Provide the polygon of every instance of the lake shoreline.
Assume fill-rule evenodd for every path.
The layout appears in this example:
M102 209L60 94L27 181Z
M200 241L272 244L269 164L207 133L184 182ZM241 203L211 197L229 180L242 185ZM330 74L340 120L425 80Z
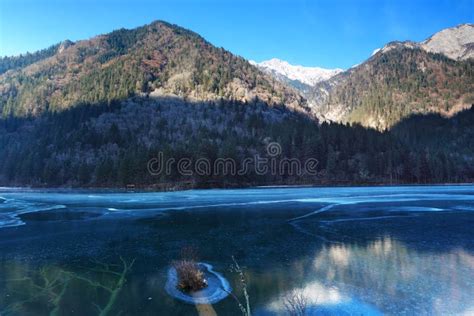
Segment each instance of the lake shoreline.
M287 189L310 188L322 188L367 187L416 187L439 186L465 186L474 185L474 183L467 182L451 183L382 183L335 183L313 184L288 184L284 183L272 184L224 185L192 185L180 183L170 184L147 185L125 186L53 186L41 185L19 186L10 186L0 185L0 190L7 190L11 189L20 190L24 189L35 190L39 189L52 190L87 190L135 192L175 192L193 190L213 190L220 189L224 190L241 189L272 189L283 188Z

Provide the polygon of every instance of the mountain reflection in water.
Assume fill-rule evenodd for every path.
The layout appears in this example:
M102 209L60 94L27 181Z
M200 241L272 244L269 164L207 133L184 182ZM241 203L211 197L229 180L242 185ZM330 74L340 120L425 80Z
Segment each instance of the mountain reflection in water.
M373 306L377 306L386 313L393 314L404 312L438 315L457 314L468 314L474 311L473 295L474 289L472 282L474 275L474 256L461 249L456 249L446 253L427 253L411 250L402 243L387 236L365 246L356 244L335 244L323 247L313 258L309 273L302 270L301 274L312 275L313 279L306 282L300 287L296 287L282 294L266 305L266 309L278 313L285 313L284 297L296 291L307 298L308 305L316 313L333 309L343 305L346 311L374 315L379 313ZM357 293L357 300L348 295L348 293ZM362 303L361 301L370 302L372 306ZM407 306L406 310L399 309L403 305Z

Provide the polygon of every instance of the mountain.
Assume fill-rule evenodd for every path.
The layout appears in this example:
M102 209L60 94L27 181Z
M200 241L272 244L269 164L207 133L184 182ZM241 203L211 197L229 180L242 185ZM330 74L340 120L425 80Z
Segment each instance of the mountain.
M474 24L463 24L458 26L440 31L420 44L421 48L429 52L442 54L452 59L463 60L474 57Z
M473 110L461 110L469 100L473 82L473 59L453 60L443 55L430 53L406 43L392 43L390 49L378 52L366 62L318 83L310 91L315 97L308 102L295 88L280 81L243 59L221 48L216 48L196 33L165 22L158 21L135 29L123 29L78 42L64 41L42 51L0 59L0 186L40 186L121 187L131 185L156 188L222 187L279 184L349 184L467 182L474 180L474 138L472 134ZM340 106L341 120L363 121L370 117L377 124L383 118L390 118L385 126L394 125L391 130L382 132L356 124L349 125L315 120L315 114L333 113L337 108L332 105ZM426 112L443 104L450 118L432 114L407 118L403 116ZM166 168L157 174L149 165L159 157ZM303 169L309 160L312 174ZM426 109L416 112L420 104L424 104ZM463 100L452 107L451 100ZM315 89L328 92L316 95ZM262 164L270 169L262 173Z
M251 102L257 99L271 105L280 104L299 111L305 111L305 101L295 90L284 85L270 77L242 58L234 55L223 49L214 47L197 34L183 28L163 22L159 21L131 30L122 29L110 33L74 43L66 41L39 52L18 57L9 57L0 59L0 110L4 116L35 116L47 111L60 111L84 103L100 103L126 99L135 95L162 96L175 96L197 101L207 101L223 99Z
M366 61L325 81L319 82L306 95L315 113L320 119L341 122L352 122L379 129L390 128L404 118L414 114L439 113L448 117L471 106L474 102L474 61L471 57L474 43L474 29L471 23L440 31L428 39L420 43L410 41L389 43L377 51Z
M342 69L326 69L318 67L307 67L296 65L292 65L285 61L275 58L258 63L251 61L250 62L283 83L289 84L294 87L303 92L308 90L319 82L326 80L343 71Z
M427 52L442 54L451 59L458 60L464 60L474 57L474 24L466 23L467 24L462 24L455 27L445 29L437 33L420 43L411 41L406 41L402 42L398 41L391 42L382 48L374 50L372 57L379 52L386 52L394 48L401 46L414 49L416 48L421 49Z

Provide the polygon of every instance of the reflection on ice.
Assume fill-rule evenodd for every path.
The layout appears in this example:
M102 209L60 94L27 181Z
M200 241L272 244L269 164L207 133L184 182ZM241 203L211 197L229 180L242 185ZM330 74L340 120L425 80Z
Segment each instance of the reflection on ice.
M474 309L472 301L474 294L474 255L462 249L457 249L443 253L420 252L390 237L386 237L364 244L332 244L317 251L310 266L298 280L303 280L303 285L287 288L276 295L262 308L258 310L258 315L274 315L287 314L285 300L289 296L300 296L304 298L309 315L370 315L391 314L454 315L470 315Z
M474 295L474 285L471 281L474 277L474 256L462 250L457 250L444 254L434 254L414 251L399 242L390 238L383 238L364 246L344 244L332 245L324 248L314 257L313 264L315 274L330 284L337 284L339 290L345 293L358 293L360 299L382 307L386 311L397 312L403 306L407 307L407 302L411 302L415 306L410 306L408 310L416 310L421 313L435 314L460 313L471 306ZM383 305L390 301L392 305ZM450 286L439 286L442 284Z
M349 265L349 261L351 254L347 247L345 247L342 245L337 245L329 248L328 254L332 261L336 263L337 265L341 266L345 266Z
M268 312L280 315L289 313L288 308L290 307L287 300L289 296L302 297L302 301L305 306L305 315L382 315L376 308L343 294L335 287L327 287L316 281L313 281L300 288L296 288L289 292L285 293L280 297L266 306L266 312Z

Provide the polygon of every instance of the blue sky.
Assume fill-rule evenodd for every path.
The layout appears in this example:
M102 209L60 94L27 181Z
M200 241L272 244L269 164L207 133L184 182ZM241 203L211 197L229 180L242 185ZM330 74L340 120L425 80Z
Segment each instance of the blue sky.
M78 40L87 38L123 27L132 28L160 19L186 27L200 34L216 46L223 47L246 58L260 61L274 57L286 60L293 64L332 68L336 67L347 68L364 60L377 48L392 40L422 40L441 29L463 23L474 23L474 0L412 1L404 0L335 0L331 1L309 0L170 0L166 1L156 0L114 0L0 0L0 56L15 55L44 48L65 39Z

